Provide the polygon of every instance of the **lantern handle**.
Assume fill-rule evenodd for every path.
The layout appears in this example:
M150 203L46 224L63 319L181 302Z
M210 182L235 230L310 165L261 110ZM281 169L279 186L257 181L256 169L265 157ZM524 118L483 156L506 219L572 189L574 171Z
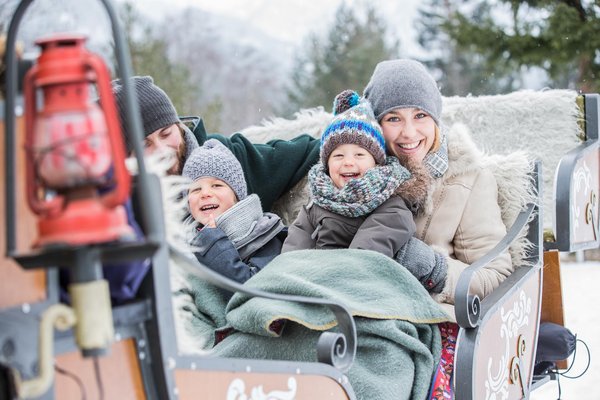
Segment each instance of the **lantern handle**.
M42 215L49 216L58 213L64 207L65 201L64 196L57 194L52 199L41 201L39 197L40 188L35 171L35 165L36 160L33 157L34 152L31 147L34 142L35 116L37 112L36 105L36 88L33 83L38 73L38 66L34 65L25 75L24 89L25 103L25 151L31 153L26 159L26 187L27 199L30 209L38 215Z
M125 166L125 145L119 122L117 110L114 97L110 83L110 76L106 67L100 57L92 53L88 53L84 61L87 67L94 71L96 75L96 82L99 94L101 108L103 109L111 145L115 185L115 190L111 190L100 198L104 206L112 208L125 203L130 196L131 178Z

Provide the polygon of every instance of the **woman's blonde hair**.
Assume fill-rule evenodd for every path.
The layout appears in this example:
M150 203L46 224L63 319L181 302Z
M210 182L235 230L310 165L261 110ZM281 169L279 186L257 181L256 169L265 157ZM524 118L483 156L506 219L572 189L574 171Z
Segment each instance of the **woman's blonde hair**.
M434 142L429 152L435 152L440 149L441 143L441 132L437 124L435 124L435 133Z

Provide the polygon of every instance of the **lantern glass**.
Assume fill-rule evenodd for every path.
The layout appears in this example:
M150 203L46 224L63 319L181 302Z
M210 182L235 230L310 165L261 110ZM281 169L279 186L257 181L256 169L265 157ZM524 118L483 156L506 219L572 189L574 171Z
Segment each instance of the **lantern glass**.
M37 176L41 179L44 186L48 188L58 190L82 186L106 184L107 174L111 165L111 157L110 144L104 116L101 109L95 104L91 102L85 110L49 113L39 113L35 121L33 151Z

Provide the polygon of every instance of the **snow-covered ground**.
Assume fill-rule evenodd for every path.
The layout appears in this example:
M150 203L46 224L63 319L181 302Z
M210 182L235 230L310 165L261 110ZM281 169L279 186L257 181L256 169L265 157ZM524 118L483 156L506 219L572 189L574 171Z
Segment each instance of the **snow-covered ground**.
M595 400L600 399L600 393L597 388L600 377L600 262L568 263L562 262L561 267L561 274L565 319L565 325L580 339L586 342L590 350L591 356L591 364L586 374L579 379L566 379L561 377L560 382L562 393L561 399L568 400L590 399ZM558 386L554 380L533 392L530 397L531 400L556 400L558 396ZM579 342L577 349L577 357L569 375L577 375L584 369L587 362L587 356L584 346Z

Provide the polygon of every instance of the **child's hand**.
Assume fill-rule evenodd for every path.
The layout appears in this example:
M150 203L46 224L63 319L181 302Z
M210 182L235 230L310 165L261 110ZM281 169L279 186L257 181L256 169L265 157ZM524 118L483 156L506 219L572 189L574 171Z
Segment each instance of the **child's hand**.
M205 227L214 228L216 228L216 224L215 219L213 214L210 214L208 217L208 221L205 225Z

